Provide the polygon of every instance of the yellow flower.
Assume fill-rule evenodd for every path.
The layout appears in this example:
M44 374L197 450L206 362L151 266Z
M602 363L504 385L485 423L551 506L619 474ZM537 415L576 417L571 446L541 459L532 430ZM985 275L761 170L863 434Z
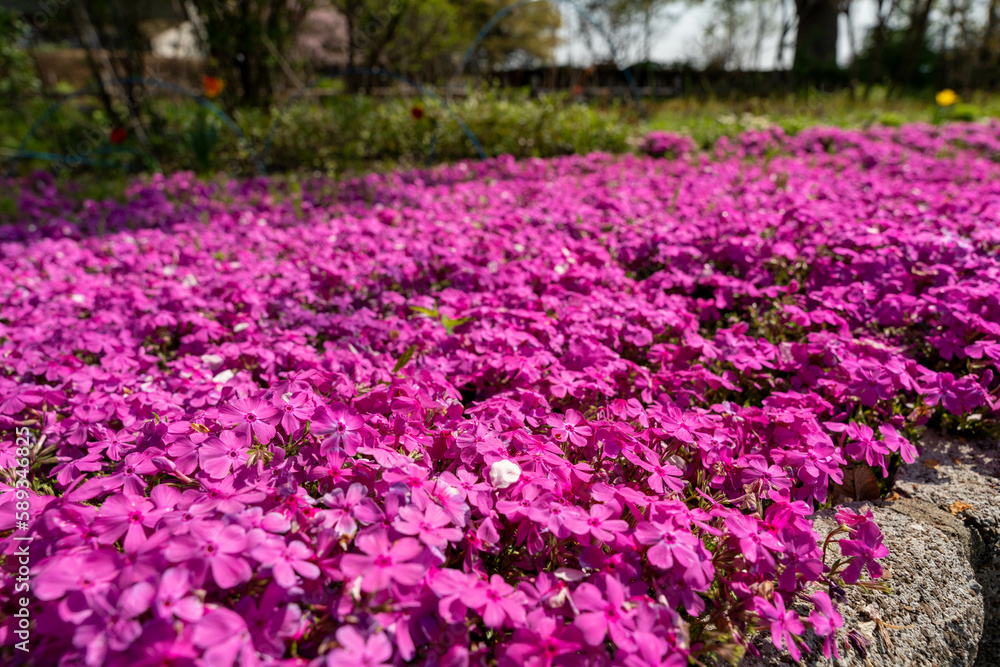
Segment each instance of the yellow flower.
M203 88L205 96L209 98L215 98L221 93L225 86L224 80L213 76L203 76Z
M952 89L944 89L936 94L936 100L937 104L943 107L947 107L955 104L958 100L958 96Z

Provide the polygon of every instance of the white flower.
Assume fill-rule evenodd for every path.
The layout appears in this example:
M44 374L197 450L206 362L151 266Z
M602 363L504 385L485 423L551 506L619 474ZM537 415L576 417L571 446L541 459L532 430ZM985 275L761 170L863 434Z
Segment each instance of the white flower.
M222 356L214 354L206 354L201 356L201 360L206 364L211 367L216 367L222 364L225 360Z
M492 464L489 471L489 478L492 485L496 488L506 488L516 483L519 479L521 474L521 470L517 464L509 460L501 460Z
M230 381L237 373L230 369L227 369L214 376L213 381L218 384L224 384Z

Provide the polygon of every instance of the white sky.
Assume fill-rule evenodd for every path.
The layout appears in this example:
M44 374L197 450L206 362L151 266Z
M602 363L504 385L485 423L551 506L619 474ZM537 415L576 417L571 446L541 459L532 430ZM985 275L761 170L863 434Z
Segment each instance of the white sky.
M713 21L718 19L717 12L710 2L685 9L679 5L668 7L667 12L673 15L654 22L652 58L656 62L669 63L693 60L697 62L702 51L700 44L706 29ZM595 60L594 56L574 33L578 20L573 10L565 6L561 6L564 19L562 33L564 44L556 50L556 59L559 64L589 65ZM853 2L852 17L856 39L860 48L868 28L874 24L875 8L873 1ZM777 34L765 41L760 62L756 65L760 69L774 68L777 45ZM846 20L841 16L838 45L838 58L843 65L849 60L850 48ZM605 58L609 52L602 46L598 57ZM780 23L780 15L772 17L775 24ZM789 51L786 55L786 64L791 55Z

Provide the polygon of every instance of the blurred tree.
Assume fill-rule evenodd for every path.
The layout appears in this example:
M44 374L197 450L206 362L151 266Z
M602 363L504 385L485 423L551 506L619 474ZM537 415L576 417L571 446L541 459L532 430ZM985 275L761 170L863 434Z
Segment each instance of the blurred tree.
M447 0L332 0L332 5L344 15L347 25L347 64L352 67L369 69L380 67L402 73L412 73L425 67L436 54L458 48L459 40L454 29L459 20L458 8ZM355 74L346 79L351 90L368 89L377 81L374 77Z
M288 66L284 60L307 13L315 4L315 0L193 0L189 3L198 13L191 17L192 22L202 24L208 52L222 77L244 105L260 107L269 107L278 91L279 71Z
M355 67L370 68L381 67L425 80L441 80L451 75L478 32L495 14L515 0L332 0L332 4L345 16L348 34L347 61ZM480 48L476 64L483 69L509 63L511 59L532 60L549 60L558 41L556 31L560 24L560 13L546 2L519 8L493 29ZM371 87L374 82L371 76L358 75L347 78L353 90Z
M904 4L907 16L907 25L903 38L901 59L894 71L893 84L907 87L912 84L921 64L920 60L923 52L928 45L928 33L930 18L936 0L912 0Z
M884 73L884 78L874 79L878 83L888 84L898 88L900 84L899 74L905 66L914 68L909 84L919 87L932 86L937 78L941 55L925 35L921 43L914 47L911 41L910 31L906 24L896 28L889 28L883 32L872 31L864 48L857 59L857 68L861 71Z
M17 109L24 97L39 91L41 83L35 72L35 67L30 56L24 47L31 32L30 26L20 20L16 14L0 7L0 97L6 107Z
M794 9L787 0L713 0L716 19L706 27L700 43L702 60L708 69L724 69L757 70L766 68L767 60L764 50L765 40L770 36L776 36L778 48L775 54L775 66L781 67L786 39L792 27L791 20Z
M136 92L144 86L135 80L145 75L144 57L149 49L149 42L139 28L144 13L139 4L122 0L78 0L73 7L72 17L80 41L87 49L87 58L98 82L108 116L118 125L122 124L111 102L112 97L119 99L125 104L129 123L142 143L148 146L148 137L143 125L139 100L146 98Z
M493 28L479 50L481 68L486 68L505 65L522 66L531 66L541 62L550 62L559 43L558 29L561 25L561 14L555 3L540 2L518 8ZM514 0L472 0L459 4L465 29L466 46L494 15L505 7L513 4Z
M867 67L862 68L866 73L865 99L869 98L874 83L881 83L883 72L882 66L883 56L886 40L890 32L890 23L899 5L899 0L876 0L876 22L869 35L869 44L865 52L856 56L857 63L853 63L855 71L859 70L860 61L867 58Z
M837 0L795 0L798 24L792 70L799 83L811 82L818 83L828 79L838 71L837 60L837 50L839 11Z
M121 0L76 0L70 3L37 1L18 3L27 16L31 16L37 29L37 36L52 41L62 42L69 38L75 39L85 50L85 57L98 89L98 94L108 118L119 126L123 121L118 104L124 104L127 110L127 118L139 139L146 143L146 133L142 127L136 100L141 96L136 94L137 85L131 80L144 75L144 55L148 50L149 43L139 28L140 21L150 12L143 4ZM65 4L67 11L59 11Z
M588 13L612 43L620 58L630 61L650 62L651 57L654 25L654 21L667 6L674 4L675 0L581 0L580 4ZM580 22L582 32L589 43L595 39L595 28L586 19ZM618 64L623 66L628 62Z
M998 75L1000 68L1000 0L989 0L986 23L983 29L982 37L976 51L973 68L974 76L979 83L994 87L1000 82Z

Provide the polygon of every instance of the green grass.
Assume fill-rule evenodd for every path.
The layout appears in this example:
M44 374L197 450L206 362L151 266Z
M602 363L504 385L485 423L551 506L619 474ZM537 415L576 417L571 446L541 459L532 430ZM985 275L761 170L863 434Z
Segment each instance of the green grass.
M347 95L302 100L281 111L236 110L234 119L258 153L263 154L273 127L266 163L269 174L318 173L340 178L368 172L410 168L479 157L455 116L460 117L474 133L488 156L543 157L596 151L629 152L649 130L665 130L688 135L706 149L721 137L779 124L789 135L818 124L846 127L977 119L1000 116L1000 96L980 94L946 109L936 106L933 90L919 96L888 98L883 88L852 98L849 92L801 94L731 100L694 98L647 102L645 120L632 103L577 103L565 94L531 98L527 91L484 89L453 103L454 116L429 97L382 99ZM107 122L95 99L79 98L63 106L26 146L35 151L66 154L83 145L91 156L117 163L115 167L61 169L62 177L84 183L93 180L96 186L121 182L126 171L192 170L204 175L248 176L257 173L249 150L229 129L190 100L151 98L145 111L153 150L147 151L131 136L123 147L110 146ZM32 123L51 103L38 97L16 110L0 108L0 169L6 170L12 153ZM16 173L53 166L41 160L21 160Z
M816 92L737 100L701 99L679 99L651 104L646 129L663 130L691 136L701 147L710 147L721 136L732 136L746 130L779 124L789 135L815 125L862 128L877 124L897 126L905 123L956 120L973 121L988 117L1000 117L1000 96L981 93L946 109L937 106L934 100L934 91L927 91L924 95L888 99L883 88L873 88L866 100L860 92L854 100L848 91L825 93Z

